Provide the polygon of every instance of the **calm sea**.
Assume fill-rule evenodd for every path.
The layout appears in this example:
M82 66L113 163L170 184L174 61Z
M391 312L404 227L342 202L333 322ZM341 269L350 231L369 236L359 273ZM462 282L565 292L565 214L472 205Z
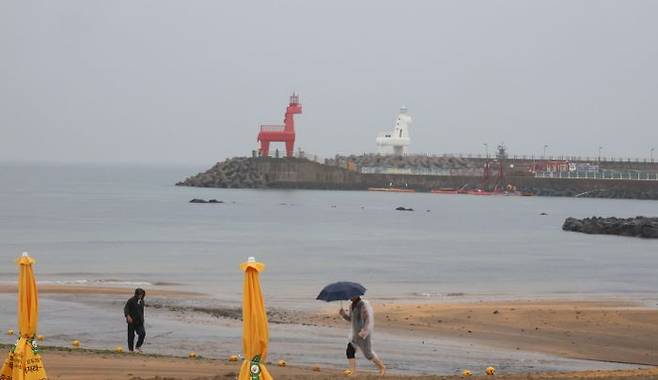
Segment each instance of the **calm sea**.
M658 202L647 201L526 197L479 197L475 196L328 191L207 189L175 187L173 183L206 168L111 165L68 165L0 164L0 282L16 281L15 259L24 250L37 259L36 273L41 282L113 285L163 285L209 293L219 305L238 305L240 298L242 275L237 265L251 255L268 265L261 278L268 306L310 308L317 307L315 297L324 284L342 279L364 283L372 300L453 300L532 297L622 297L654 304L658 287L658 241L563 232L560 227L565 217L658 215ZM62 315L77 307L74 300L43 301ZM3 302L0 316L9 323L15 304ZM216 198L224 204L189 204L191 198ZM108 344L108 335L123 329L101 325L103 344ZM239 334L228 327L216 336L239 340ZM396 206L412 207L414 212L394 211ZM87 301L88 316L99 312Z

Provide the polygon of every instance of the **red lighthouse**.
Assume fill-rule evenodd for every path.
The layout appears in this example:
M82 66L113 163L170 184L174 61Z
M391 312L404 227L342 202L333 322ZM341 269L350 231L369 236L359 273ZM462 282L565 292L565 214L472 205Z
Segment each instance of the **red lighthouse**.
M299 101L299 96L294 93L290 98L290 102L286 110L284 121L284 125L261 125L257 140L260 144L261 155L266 158L269 154L269 148L270 142L284 142L286 147L286 157L293 157L295 139L294 118L294 114L302 114L302 107Z

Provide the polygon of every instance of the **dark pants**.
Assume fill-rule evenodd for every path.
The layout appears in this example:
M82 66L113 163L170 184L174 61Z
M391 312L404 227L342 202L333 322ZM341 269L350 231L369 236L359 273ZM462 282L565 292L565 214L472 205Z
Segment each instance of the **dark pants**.
M354 359L355 357L356 349L352 344L351 342L347 344L346 355L348 359Z
M138 336L138 339L136 343L135 347L139 349L143 344L146 334L145 329L143 324L139 325L135 325L130 323L128 325L128 347L129 351L133 351L135 332Z

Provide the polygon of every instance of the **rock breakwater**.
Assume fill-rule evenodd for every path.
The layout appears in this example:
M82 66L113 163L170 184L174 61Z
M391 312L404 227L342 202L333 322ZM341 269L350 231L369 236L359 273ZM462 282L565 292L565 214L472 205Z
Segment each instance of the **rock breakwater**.
M367 190L368 188L401 187L423 192L444 188L493 190L496 185L496 178L490 178L486 182L482 177L481 170L462 158L442 157L404 157L362 156L361 164L374 166L360 166L351 161L344 163L340 160L324 164L301 158L252 158L240 157L228 159L215 165L207 171L196 174L176 184L180 186L223 188L249 188ZM503 185L515 187L518 192L546 196L639 199L658 200L658 181L583 179L537 178L526 174L522 175L507 173ZM400 169L408 168L409 162L423 166L428 165L427 171L420 170L413 173ZM388 172L391 167L399 171Z
M566 231L570 231L591 234L606 234L647 238L658 238L658 217L651 218L640 216L630 218L625 218L607 217L609 218L597 217L579 219L571 217L567 218L563 224L562 229Z
M176 184L178 186L206 187L217 188L263 188L267 186L266 176L257 164L255 160L244 157L238 157L229 159L218 163L208 170L188 178Z
M403 156L371 154L364 154L362 155L336 156L335 158L326 160L327 165L339 166L346 167L348 162L353 162L358 168L368 168L375 167L384 168L405 169L450 170L460 170L467 171L476 175L481 175L484 160L478 159L470 159L461 157L449 156L408 155Z

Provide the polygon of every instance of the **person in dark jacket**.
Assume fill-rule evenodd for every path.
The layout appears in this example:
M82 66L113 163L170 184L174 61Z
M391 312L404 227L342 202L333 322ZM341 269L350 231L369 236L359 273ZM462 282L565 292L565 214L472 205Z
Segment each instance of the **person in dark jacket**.
M144 324L144 304L145 290L138 287L135 291L134 296L128 300L124 308L124 315L126 319L128 330L128 348L131 353L135 348L138 352L142 352L140 347L143 345L146 334ZM135 346L134 344L135 333L139 336Z

